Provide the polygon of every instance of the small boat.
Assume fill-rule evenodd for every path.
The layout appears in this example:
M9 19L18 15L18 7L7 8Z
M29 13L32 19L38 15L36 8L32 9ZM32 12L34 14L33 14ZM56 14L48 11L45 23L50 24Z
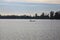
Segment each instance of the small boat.
M35 22L35 20L30 19L30 22Z

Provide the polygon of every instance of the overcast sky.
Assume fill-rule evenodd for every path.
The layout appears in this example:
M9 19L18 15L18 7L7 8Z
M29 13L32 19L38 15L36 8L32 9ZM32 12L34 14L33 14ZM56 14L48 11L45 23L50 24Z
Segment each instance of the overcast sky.
M31 2L35 3L33 2L42 3L51 3L56 4L60 4L60 0L0 0L0 2Z
M34 14L34 13L37 13L40 14L40 13L45 12L47 13L47 12L50 12L52 9L53 11L59 11L60 10L60 5L56 5L56 4L60 4L60 0L0 0L0 14ZM49 5L41 5L41 4L40 5L30 5L28 3L33 3L34 4L34 3L38 3L38 4L41 3L44 4L44 3L49 3ZM26 2L29 2L27 3L28 5L25 4ZM22 1L23 5L22 4L20 4ZM52 5L50 5L50 2ZM53 4L55 4L54 6ZM16 5L16 4L18 4ZM19 2L20 2L20 3ZM25 2L25 3L24 2ZM8 5L8 6L7 6Z

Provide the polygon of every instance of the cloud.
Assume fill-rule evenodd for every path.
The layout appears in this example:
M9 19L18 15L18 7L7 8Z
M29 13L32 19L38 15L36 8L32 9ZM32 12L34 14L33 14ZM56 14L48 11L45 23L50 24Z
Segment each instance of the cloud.
M3 2L5 0L0 0L0 2Z
M3 0L6 2L18 2L20 0Z
M60 4L60 0L46 0L43 2L47 3L51 3Z
M0 2L32 2L43 3L51 3L60 4L60 0L0 0Z

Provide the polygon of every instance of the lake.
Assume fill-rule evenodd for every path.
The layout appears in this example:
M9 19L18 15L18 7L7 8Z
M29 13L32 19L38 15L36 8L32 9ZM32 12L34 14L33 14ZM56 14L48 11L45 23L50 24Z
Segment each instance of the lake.
M30 22L30 19L0 19L0 40L60 40L60 20L44 20L40 19L36 20L37 19L31 19L36 21L34 22Z

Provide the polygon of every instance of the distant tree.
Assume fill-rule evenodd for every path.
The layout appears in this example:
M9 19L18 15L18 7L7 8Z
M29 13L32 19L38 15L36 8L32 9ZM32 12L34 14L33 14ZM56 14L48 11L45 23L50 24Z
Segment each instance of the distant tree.
M40 17L42 19L44 19L44 12L43 12Z
M1 13L0 15L1 17Z
M44 14L44 12L42 13L40 18L43 19L49 19L49 14L47 15Z
M37 17L38 16L36 12L35 17Z
M60 11L58 11L57 13L56 11L54 18L56 19L60 19Z
M40 15L43 16L44 16L44 12Z
M54 15L54 11L51 11L50 14L50 19L53 19Z

